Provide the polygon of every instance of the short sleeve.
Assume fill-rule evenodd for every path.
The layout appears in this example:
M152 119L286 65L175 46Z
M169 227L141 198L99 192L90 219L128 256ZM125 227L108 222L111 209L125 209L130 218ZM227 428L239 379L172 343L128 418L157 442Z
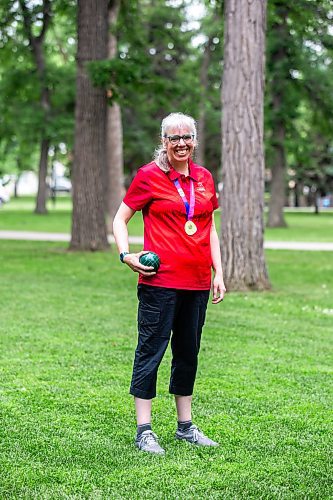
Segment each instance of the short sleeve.
M142 210L143 207L152 200L152 192L151 187L149 183L149 179L148 174L141 169L139 169L130 186L124 198L123 202L129 207L133 210L138 211Z
M213 208L213 210L216 210L218 207L219 209L219 204L216 192L214 180L211 174L210 176L211 194L212 192L211 200Z

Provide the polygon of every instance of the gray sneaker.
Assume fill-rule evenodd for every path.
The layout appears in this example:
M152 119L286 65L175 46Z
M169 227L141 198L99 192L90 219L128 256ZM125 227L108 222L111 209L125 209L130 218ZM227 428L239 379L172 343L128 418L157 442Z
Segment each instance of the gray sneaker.
M192 426L184 431L177 430L175 435L176 439L189 441L187 442L200 446L219 446L218 444L206 436L204 434L196 425L190 425Z
M165 450L159 445L156 434L154 433L150 430L145 430L147 431L142 432L139 437L136 438L135 443L137 447L141 450L151 453L156 454L165 454Z

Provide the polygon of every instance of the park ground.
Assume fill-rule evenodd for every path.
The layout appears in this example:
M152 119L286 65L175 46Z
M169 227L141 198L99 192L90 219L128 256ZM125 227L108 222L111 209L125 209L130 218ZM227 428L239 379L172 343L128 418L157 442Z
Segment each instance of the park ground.
M47 216L42 215L36 216L33 212L35 202L32 197L24 197L11 200L10 204L4 206L0 211L0 230L24 231L65 233L69 234L71 227L71 202L68 196L57 198L55 205L49 199L48 204L49 212ZM276 241L295 241L333 243L333 210L324 210L319 215L313 214L313 208L294 211L286 211L285 216L288 228L266 228L265 235L265 240ZM129 231L132 236L141 236L143 232L142 216L137 212L129 224ZM219 231L221 219L220 212L216 210L215 215L216 226Z
M265 293L230 293L219 306L209 305L203 339L194 403L194 422L221 445L216 449L201 449L174 440L176 421L172 398L167 392L170 361L170 351L161 364L153 425L167 454L162 458L139 453L134 446L135 420L132 402L128 389L136 340L136 276L120 264L115 247L104 253L70 253L64 243L0 241L1 276L0 367L0 498L176 499L181 498L242 499L247 498L333 499L333 476L332 455L333 393L332 389L333 257L331 252L265 251L273 290ZM289 228L283 239L295 240L301 232L314 234L317 241L332 241L333 214L319 215L315 225L312 214L288 214ZM69 217L65 208L64 217L39 217L21 213L19 218L26 221L25 230L41 230L32 224L45 224L45 230L66 231L64 219ZM8 225L9 207L0 214L0 229L21 229ZM12 209L12 222L18 219Z

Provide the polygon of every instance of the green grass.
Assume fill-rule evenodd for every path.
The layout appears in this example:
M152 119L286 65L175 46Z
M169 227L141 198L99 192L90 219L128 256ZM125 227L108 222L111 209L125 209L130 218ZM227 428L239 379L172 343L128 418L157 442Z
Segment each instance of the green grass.
M3 206L0 210L0 230L32 231L43 232L58 232L69 233L71 226L71 200L69 196L57 198L55 206L49 200L47 206L49 214L34 214L35 203L33 198L29 197L24 197L16 199L12 199L10 203Z
M333 261L329 252L304 252L270 251L266 253L274 289L269 293L228 294L222 304L209 307L203 338L194 403L194 419L210 436L222 444L216 449L202 449L174 441L176 419L172 397L167 393L170 359L169 351L161 366L154 410L154 428L166 450L166 457L148 456L137 451L133 444L135 421L132 400L128 393L136 336L136 275L119 263L117 252L87 254L67 252L62 244L0 241L1 274L0 371L0 498L95 499L174 499L185 498L236 499L259 498L276 499L333 498L332 437L333 414L332 369Z
M323 212L317 215L310 212L290 212L285 213L285 216L288 227L284 228L266 228L265 233L265 240L286 241L333 242L333 214L332 210L327 212Z
M71 226L71 201L69 197L61 197L57 199L55 208L49 200L48 205L49 213L46 215L37 215L33 213L34 205L34 200L30 198L13 199L9 204L4 206L0 211L0 230L36 231L45 232L58 232L69 233ZM333 242L333 211L328 211L316 215L310 212L287 212L285 215L288 226L287 228L267 228L265 234L265 240ZM143 226L141 213L137 213L129 223L129 230L131 235L143 235ZM216 225L219 231L220 225L220 214L218 211L215 216L216 218Z

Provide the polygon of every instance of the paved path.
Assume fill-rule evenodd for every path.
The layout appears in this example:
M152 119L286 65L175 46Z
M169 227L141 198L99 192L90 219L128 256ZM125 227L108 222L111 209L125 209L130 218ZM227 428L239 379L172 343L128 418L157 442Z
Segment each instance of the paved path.
M58 242L70 242L70 234L64 233L53 233L39 232L17 231L0 231L0 239L15 240L43 241ZM130 243L135 244L143 244L143 237L137 236L130 236ZM108 238L110 243L114 243L114 237L110 235Z
M0 239L13 240L47 241L60 242L70 242L70 235L65 233L52 233L38 232L16 231L0 231ZM333 243L325 242L307 242L285 241L265 241L264 246L267 249L296 250L321 251L333 251ZM130 236L130 244L143 244L143 237L137 236ZM113 236L109 236L109 242L111 243L115 242Z

